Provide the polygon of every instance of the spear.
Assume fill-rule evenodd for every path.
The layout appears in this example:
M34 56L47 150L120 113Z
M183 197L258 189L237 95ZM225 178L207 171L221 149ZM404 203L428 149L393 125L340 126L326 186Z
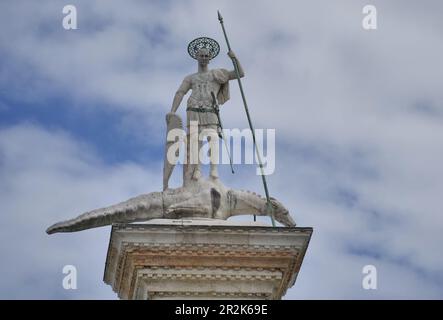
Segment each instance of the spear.
M256 144L255 132L253 126L247 104L246 99L242 85L238 68L237 61L232 58L232 62L234 66L235 71L242 98L249 125L252 135L254 148L255 150L261 173L262 180L264 188L267 201L267 209L270 214L272 225L275 227L273 208L270 199L269 193L265 176L262 162L261 157ZM223 21L223 17L221 15L219 11L217 11L218 15L218 19L221 25L226 42L227 43L228 51L232 51L230 45L224 25ZM254 221L256 220L256 216L254 214Z
M220 131L219 136L224 142L229 159L230 163L231 169L232 174L234 174L233 164L232 159L230 154L228 145L224 134L223 127L219 111L219 107L217 103L217 101L215 95L213 91L211 91L212 101L212 107L214 110L218 120L218 123Z

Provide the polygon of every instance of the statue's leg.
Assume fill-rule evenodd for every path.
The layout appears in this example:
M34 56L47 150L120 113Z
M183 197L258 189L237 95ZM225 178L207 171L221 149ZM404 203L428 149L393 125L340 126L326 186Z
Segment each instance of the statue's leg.
M219 177L218 174L218 167L217 167L219 159L219 143L218 139L217 126L211 126L208 128L209 132L207 137L209 146L210 168L210 177L216 179Z
M202 141L199 140L199 131L201 130L197 129L199 130L191 130L190 137L191 141L189 145L190 145L191 151L190 149L191 157L191 175L192 179L196 180L200 180L201 175L200 162L201 164L199 153L201 149L202 145Z

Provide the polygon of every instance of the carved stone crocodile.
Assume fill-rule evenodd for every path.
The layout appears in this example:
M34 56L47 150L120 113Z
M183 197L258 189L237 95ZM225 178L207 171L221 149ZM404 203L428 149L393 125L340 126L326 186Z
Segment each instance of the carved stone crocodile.
M247 214L252 214L262 216L268 214L266 198L252 192L226 188L218 179L200 179L180 188L166 190L162 192L154 192L140 195L115 205L90 211L72 219L54 224L45 231L49 234L60 232L72 232L119 223L138 222L158 218L174 219L192 217L212 218L225 220L232 216ZM288 211L278 200L271 198L275 220L286 226L296 226Z

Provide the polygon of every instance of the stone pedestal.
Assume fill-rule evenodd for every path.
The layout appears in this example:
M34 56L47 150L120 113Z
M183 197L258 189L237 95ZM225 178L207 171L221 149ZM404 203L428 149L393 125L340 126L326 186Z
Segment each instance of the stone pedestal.
M111 286L121 299L280 299L295 282L303 260L313 229L296 227L292 228L263 226L257 223L238 223L216 220L158 220L143 224L113 224L105 269L104 281Z

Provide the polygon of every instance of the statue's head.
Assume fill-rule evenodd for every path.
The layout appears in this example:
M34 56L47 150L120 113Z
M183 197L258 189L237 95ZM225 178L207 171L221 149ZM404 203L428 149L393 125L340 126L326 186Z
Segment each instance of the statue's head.
M274 214L274 218L279 222L284 225L289 227L297 225L295 223L295 222L290 215L288 210L286 209L282 203L281 203L276 199L272 197L271 196L270 200L273 207Z
M205 65L209 64L211 57L211 55L208 49L206 48L202 48L200 49L199 49L196 55L196 58L200 65Z

